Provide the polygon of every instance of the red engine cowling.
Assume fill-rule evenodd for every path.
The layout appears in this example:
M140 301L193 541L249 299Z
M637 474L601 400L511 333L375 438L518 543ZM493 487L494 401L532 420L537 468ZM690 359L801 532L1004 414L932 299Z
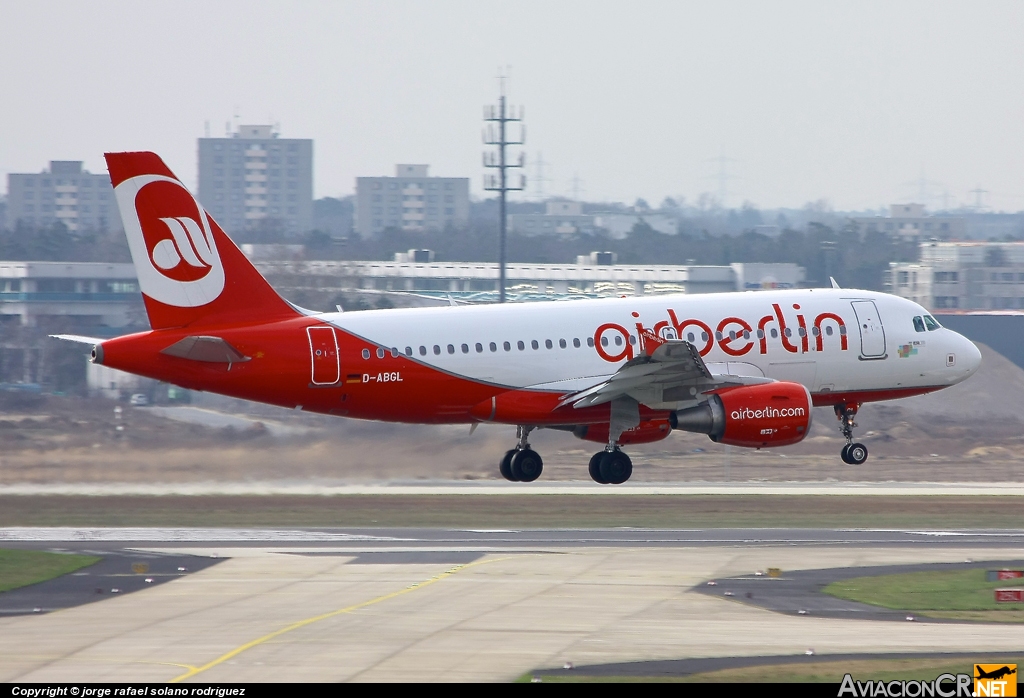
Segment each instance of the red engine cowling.
M655 442L666 438L672 430L668 419L642 420L637 427L623 432L619 438L618 443L624 445ZM609 424L579 425L573 431L574 435L582 439L607 444L609 435Z
M782 446L798 443L806 437L811 423L811 396L803 385L792 382L776 382L758 385L722 389L711 392L707 402L691 408L674 412L671 417L672 427L687 431L708 434L712 440L731 445L756 448Z

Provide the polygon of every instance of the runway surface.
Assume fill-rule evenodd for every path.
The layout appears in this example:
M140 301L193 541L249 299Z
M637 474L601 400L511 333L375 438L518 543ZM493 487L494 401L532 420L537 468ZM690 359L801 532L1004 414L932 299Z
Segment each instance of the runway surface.
M641 482L629 482L613 486L602 485L589 481L540 481L529 483L515 483L491 480L409 480L377 481L360 484L343 481L278 480L237 482L120 483L116 482L42 484L36 483L0 484L0 495L45 496L49 495L136 496L187 495L497 495L549 494L611 496L624 494L639 495L818 495L853 496L1024 496L1024 483L934 482Z
M74 529L0 528L0 546L94 552L132 561L134 557L218 562L167 581L49 613L0 618L0 681L258 681L509 680L537 668L731 657L829 655L901 652L995 654L1024 648L1024 625L950 624L785 614L693 590L710 579L738 578L775 566L787 573L834 568L1024 559L1024 531L735 529L689 530L596 529L592 530L297 529Z

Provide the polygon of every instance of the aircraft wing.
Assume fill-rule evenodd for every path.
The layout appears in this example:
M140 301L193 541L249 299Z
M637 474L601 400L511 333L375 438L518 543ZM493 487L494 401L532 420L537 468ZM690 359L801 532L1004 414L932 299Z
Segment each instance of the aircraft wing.
M601 404L625 397L630 397L644 404L693 400L698 393L729 385L743 385L772 382L771 378L715 374L710 371L694 345L684 340L663 340L648 336L641 339L642 353L629 361L608 379L589 388L565 396L559 406L570 404L577 408Z

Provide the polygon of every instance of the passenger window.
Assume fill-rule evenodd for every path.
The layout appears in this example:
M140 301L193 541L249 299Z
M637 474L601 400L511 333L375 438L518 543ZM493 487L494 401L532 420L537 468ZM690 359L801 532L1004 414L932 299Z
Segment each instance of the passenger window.
M574 337L573 342L573 346L576 348L580 348L581 344L579 339Z
M784 331L784 333L786 337L791 337L792 335L792 329L787 327Z
M426 347L421 345L419 348L419 354L424 357L427 353L427 351Z
M756 333L757 338L762 340L765 336L764 330L762 329L758 329Z
M365 361L369 359L371 354L370 353L369 349L364 348L361 353L362 357Z
M816 326L814 327L813 327L811 331L813 336L818 337L820 334L820 328Z
M525 345L523 341L519 340L518 342L517 340L517 346L520 351L524 350L525 349Z
M406 346L405 351L406 356L410 356L411 357L413 355L413 351L412 347Z
M392 358L397 358L399 355L399 351L397 347L392 347L390 351L391 353Z
M511 350L511 346L510 342L506 341L503 344L503 349L507 352Z
M924 316L924 321L928 331L933 331L942 327L931 315Z
M588 347L593 347L595 346L595 342L593 337L588 337L587 339L587 343Z
M377 358L379 359L383 359L385 355L385 350L382 348L378 348L376 352Z
M805 337L807 333L806 334L806 329L802 327L801 326L798 330L798 335L801 337Z
M701 339L706 342L709 340L709 336L707 332L702 332L701 335Z
M631 345L635 345L636 343L636 337L632 335L630 335L629 338L629 342Z
M772 338L778 338L778 330L775 328L773 328L770 333Z
M440 355L441 351L441 349L439 345L434 345L433 348L433 353L436 355Z
M568 346L565 339L561 339L560 338L559 343L560 348L564 349Z
M693 342L695 341L695 337L694 333L690 332L692 333L688 333L687 337L688 341L692 343Z
M607 336L602 336L601 338L601 342L602 346L606 347L610 344L609 343Z
M531 343L532 348L535 350L539 349L539 344L537 340L532 340Z
M616 335L614 339L616 346L622 346L623 342L622 337L621 335Z
M469 347L467 344L463 343L461 346L462 353L467 354L465 353L469 353Z
M722 332L718 331L715 335L717 341L721 341L723 339L723 335Z
M452 344L448 344L447 346L447 350L449 354L454 354L455 352L455 348Z
M921 316L914 316L913 319L913 324L916 332L920 332L922 333L926 331L924 322Z
M825 333L830 337L833 333L833 328L830 326L826 326L825 331Z
M476 342L475 347L477 353L482 353L483 351L483 346L481 343L477 343Z
M547 349L551 349L553 348L553 344L551 340L549 339L545 341L545 345Z
M489 344L489 348L491 352L495 352L497 351L497 347L496 343L492 342Z

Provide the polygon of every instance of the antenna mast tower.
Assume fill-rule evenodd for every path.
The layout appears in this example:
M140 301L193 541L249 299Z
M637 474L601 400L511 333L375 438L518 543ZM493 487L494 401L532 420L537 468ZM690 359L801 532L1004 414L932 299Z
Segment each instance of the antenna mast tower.
M524 113L523 108L507 107L505 91L505 76L499 76L500 94L498 105L489 105L484 107L484 120L487 124L483 134L483 144L496 147L484 153L483 167L497 171L484 175L484 190L499 192L500 220L499 268L499 302L504 303L506 299L506 244L507 224L506 199L508 191L524 191L526 184L526 177L520 172L517 185L510 182L508 169L525 167L525 154L521 152L515 162L506 151L508 146L524 145L525 139L525 128L522 124ZM508 124L519 123L518 138L514 139L510 136Z

